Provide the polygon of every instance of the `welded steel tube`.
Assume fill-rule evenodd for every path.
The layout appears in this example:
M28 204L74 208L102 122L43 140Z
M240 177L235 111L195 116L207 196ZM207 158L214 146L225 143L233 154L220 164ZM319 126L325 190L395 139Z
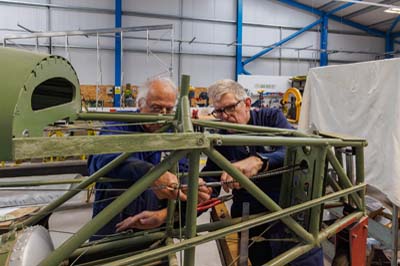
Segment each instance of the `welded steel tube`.
M272 221L276 220L281 218L310 208L331 200L365 189L365 184L361 184L350 188L324 196L320 198L316 199L297 205L275 212L271 213L233 225L222 228L204 235L200 235L190 239L188 239L170 246L163 247L124 259L103 265L104 266L123 266L127 265L131 266L138 265L161 258L167 254L172 253L195 246L199 244L218 239L231 233L247 229ZM319 243L320 242L330 236L330 232L326 232L318 236ZM339 221L333 225L338 228L343 224ZM338 222L340 224L335 226Z
M90 120L111 121L134 122L149 122L164 121L168 121L173 119L173 117L168 115L155 114L151 115L151 114L129 113L124 113L126 114L120 113L86 112L88 113L79 113L78 115L78 119L81 120Z
M285 135L289 135L301 137L306 137L319 138L315 135L309 135L296 130L285 129L279 128L268 127L249 125L236 124L232 123L216 121L194 119L192 120L193 124L199 126L215 128L224 129L235 130L239 132L273 133L280 133Z
M190 107L189 100L188 96L185 96L181 97L181 104L182 118L183 132L194 132L193 126L191 121L190 112Z
M222 135L214 134L209 136L210 140L213 140L216 145L221 146L240 146L247 145L245 146L268 145L275 145L294 146L317 145L353 146L364 146L363 142L357 141L345 141L337 139L317 138L293 137L272 137L250 136L244 136Z
M188 183L188 194L186 210L186 231L185 229L187 239L193 238L196 234L197 209L198 188L199 188L198 179L200 156L200 152L194 152L189 155L189 166L190 164ZM195 246L185 250L184 259L184 266L194 266L195 262Z
M76 233L54 251L44 260L39 264L42 266L50 266L57 265L65 259L69 257L69 255L85 241L100 229L116 215L119 213L164 173L169 169L188 152L185 151L175 151L160 164L153 168L145 175L141 178L125 192L116 199Z
M356 161L356 184L364 183L365 179L365 175L364 160L364 148L362 147L358 147L355 149ZM366 209L365 204L365 192L363 191L358 192L362 202L362 210L365 211Z
M79 178L75 179L69 179L47 180L35 180L23 181L3 182L3 180L0 184L0 188L11 187L20 187L33 186L54 185L67 184L71 184L80 183L86 180L86 178ZM101 178L96 181L97 183L106 182L123 182L126 180L122 179L105 178Z
M118 250L125 249L128 247L133 249L136 248L141 248L144 246L149 245L155 241L162 239L166 234L163 232L158 232L154 233L149 233L144 236L140 236L132 237L115 241L111 241L97 244L93 243L93 245L90 245L76 249L69 258L70 261L74 261L77 257L82 255L82 259L93 256L97 254L107 253L108 254L114 251L118 252Z
M277 204L256 185L250 180L241 172L236 168L221 154L217 150L213 149L209 149L204 151L208 157L222 169L225 171L237 181L238 181L243 188L250 192L251 191L252 196L255 198L270 211L279 211L283 209ZM314 239L312 235L308 232L291 217L287 217L281 220L297 235L308 243L313 243Z
M277 266L286 265L298 257L306 253L316 246L312 244L307 244L309 245L303 245L295 247L283 253L267 263L268 266Z
M335 155L330 148L327 151L327 158L336 172L339 178L340 183L347 188L354 186L351 183L339 161L337 159ZM357 207L361 210L363 209L363 204L358 194L351 194L349 195L353 200Z
M111 170L117 166L121 163L132 154L130 153L123 153L116 158L97 171L87 179L79 184L79 185L75 187L75 190L69 191L62 196L51 203L39 211L38 213L24 221L16 225L16 227L20 227L34 225L42 219L48 215L58 207L73 197L80 192L79 189L84 189L95 182L101 177L105 175Z

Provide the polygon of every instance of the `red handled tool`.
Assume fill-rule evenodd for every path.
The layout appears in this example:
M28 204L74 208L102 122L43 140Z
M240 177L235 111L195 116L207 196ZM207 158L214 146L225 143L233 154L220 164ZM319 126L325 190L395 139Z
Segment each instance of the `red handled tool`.
M221 196L217 198L212 198L197 205L197 211L204 211L223 202L230 200L234 197L233 196L232 194L228 195Z

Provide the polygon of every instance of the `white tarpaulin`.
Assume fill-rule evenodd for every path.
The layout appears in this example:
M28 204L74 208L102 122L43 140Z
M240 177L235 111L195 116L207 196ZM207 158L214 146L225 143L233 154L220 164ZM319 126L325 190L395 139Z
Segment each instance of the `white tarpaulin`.
M396 205L400 207L400 81L400 59L385 60L311 69L308 75L303 100L299 124L299 130L308 131L314 129L350 135L367 139L368 145L365 149L365 168L366 182L382 191Z

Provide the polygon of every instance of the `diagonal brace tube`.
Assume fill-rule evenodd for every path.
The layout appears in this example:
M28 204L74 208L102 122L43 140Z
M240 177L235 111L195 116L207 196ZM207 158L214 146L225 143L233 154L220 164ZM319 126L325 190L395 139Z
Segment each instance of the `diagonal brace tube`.
M162 162L160 164L153 168L133 185L129 189L116 199L95 217L53 252L44 260L39 264L42 266L48 266L57 265L67 258L86 240L100 229L110 220L119 213L136 198L156 180L164 173L170 169L173 165L188 152L184 150L174 152Z
M312 23L296 32L278 42L277 42L270 47L265 49L261 51L249 58L244 61L243 60L243 65L245 65L264 55L269 52L287 42L295 38L305 32L311 29L322 22L322 19L318 19L318 20Z
M344 186L346 188L352 187L353 186L346 174L343 168L340 164L340 163L331 149L327 149L327 158L336 172L338 176L340 181ZM355 194L350 194L350 196L354 201L354 202L359 209L363 210L363 206L361 200L361 199L358 194L354 193Z
M83 181L73 190L66 193L62 196L51 203L42 209L36 214L22 223L16 225L17 227L22 226L27 226L34 225L58 207L79 193L81 189L84 189L105 175L111 170L117 166L121 163L132 154L130 153L123 153L100 169L93 174L87 179Z
M251 192L252 195L262 204L271 211L282 211L281 207L277 204L258 187L250 180L237 169L231 165L231 163L222 155L217 151L212 148L208 150L205 150L206 155L215 163L222 169L223 169L230 175L236 179L244 189ZM314 243L314 239L312 235L308 232L291 217L282 218L282 222L286 224L292 231L308 243Z
M231 233L244 230L279 219L286 216L305 210L331 200L339 198L350 193L365 189L365 184L362 184L337 192L297 205L275 212L256 217L246 221L242 221L241 223L227 226L220 228L215 231L200 235L190 239L188 239L176 244L163 247L120 260L105 264L104 266L130 266L141 265L158 259L163 257L167 254L172 253L192 247L213 240L218 239ZM345 225L349 223L347 218L343 218L342 220L333 224L319 234L318 239L320 242L331 236L333 232L336 232ZM354 216L360 217L364 214L362 212L358 212L350 215L352 220ZM315 242L314 245L318 245Z

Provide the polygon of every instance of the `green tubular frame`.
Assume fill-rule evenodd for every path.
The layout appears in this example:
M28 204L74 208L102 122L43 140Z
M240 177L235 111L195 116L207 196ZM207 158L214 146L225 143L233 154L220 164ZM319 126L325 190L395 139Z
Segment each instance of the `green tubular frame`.
M91 120L133 122L158 122L165 124L162 130L174 126L175 133L131 134L104 136L83 136L59 138L12 138L12 153L15 159L48 156L109 153L122 153L118 157L78 185L76 190L67 193L24 222L16 225L12 228L13 232L28 226L34 225L83 189L107 176L107 172L122 163L133 152L146 151L169 150L173 152L163 162L156 166L63 244L39 264L43 266L57 265L67 260L72 261L84 253L83 257L90 260L90 256L107 252L115 252L112 256L88 263L87 265L140 265L168 258L170 265L178 265L174 253L185 249L184 266L195 266L195 247L200 244L219 239L231 233L248 229L272 221L281 220L295 236L298 241L298 245L270 261L267 265L282 265L288 263L313 248L320 246L320 243L365 215L364 152L366 141L306 134L292 130L233 124L202 120L191 120L188 95L189 77L184 75L182 79L182 85L180 98L175 116L135 114L83 113L75 114L79 120ZM154 182L163 172L174 168L179 159L189 156L189 173L184 173L179 176L188 176L188 200L186 206L186 222L182 232L185 239L173 245L172 238L179 235L178 230L173 228L175 207L175 201L170 199L168 206L167 227L105 239L92 247L83 243L123 209ZM238 170L213 147L217 146L251 146L284 145L293 152L286 157L286 163L298 162L301 155L308 160L314 159L306 176L310 175L312 193L308 194L308 199L295 205L288 199L282 200L281 206L276 203ZM252 215L245 222L238 218L196 226L198 186L198 178L207 174L199 172L199 159L202 152L240 183L243 188L251 192L253 196L271 212L266 214ZM337 202L348 197L355 203L355 211L321 231L321 214L325 203ZM352 184L341 162L337 148L350 147L355 148L356 182ZM115 256L120 248L128 245L137 246L164 239L164 246L139 253L128 252ZM224 135L194 132L193 125L202 127L234 130L243 134ZM302 212L308 212L309 218L307 226L295 219L296 215ZM327 166L332 167L337 174L338 180L330 180L326 175ZM290 187L294 174L285 174L288 180L283 180L284 186ZM331 183L335 193L324 195L326 183ZM303 149L311 147L312 156L304 155ZM15 182L10 182L0 187L15 186L22 185ZM207 175L219 175L221 171L208 172ZM198 235L198 232L207 232L206 234Z

